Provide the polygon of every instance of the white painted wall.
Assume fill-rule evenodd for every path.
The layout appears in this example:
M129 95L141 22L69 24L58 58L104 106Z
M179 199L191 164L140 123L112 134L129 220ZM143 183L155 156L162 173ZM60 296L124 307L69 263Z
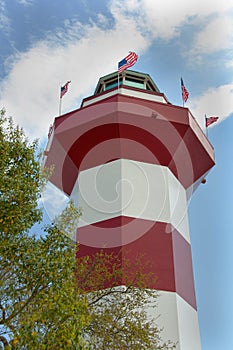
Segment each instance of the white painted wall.
M91 98L83 102L83 107L85 107L102 100L115 95L118 94L129 96L152 101L164 103L167 103L164 97L162 96L151 93L151 94L146 91L144 92L140 90L140 91L124 88L120 88L109 92L102 95L97 96L93 96L93 98Z
M149 315L154 318L156 323L158 327L162 329L161 336L164 341L168 341L169 340L177 344L176 350L201 350L201 344L200 340L198 320L197 311L193 308L176 293L173 292L159 291L158 303L156 308L148 310Z
M189 243L189 234L187 210L186 191L180 183L167 167L124 159L120 159L115 161L86 170L80 173L72 192L71 197L77 205L81 206L83 210L83 215L80 220L79 227L116 217L121 215L155 221L171 223Z

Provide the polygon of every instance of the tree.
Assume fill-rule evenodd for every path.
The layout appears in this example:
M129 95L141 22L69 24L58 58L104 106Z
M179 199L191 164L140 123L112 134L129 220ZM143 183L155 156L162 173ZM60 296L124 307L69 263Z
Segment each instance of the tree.
M87 303L84 295L79 295L74 273L76 266L75 258L76 245L65 235L61 229L72 216L76 218L81 214L71 203L69 210L63 212L62 222L58 220L53 224L45 228L45 234L41 236L30 235L29 229L42 218L42 214L38 207L38 201L42 187L45 183L48 173L41 173L40 158L36 155L37 147L36 141L30 144L20 127L14 127L12 120L6 117L3 110L0 116L0 169L2 175L0 181L0 203L1 207L0 220L0 229L1 233L0 252L1 265L0 276L0 315L1 335L0 340L5 348L24 349L38 349L38 343L40 349L86 349L85 343L82 339L81 330L88 320ZM71 228L70 221L67 227Z
M35 223L41 220L41 213L38 209L37 201L40 195L41 186L44 184L45 177L40 176L40 165L38 159L34 158L37 147L37 142L29 144L22 130L18 126L14 127L13 122L11 118L6 118L4 110L0 110L0 167L1 179L0 186L1 228L1 232L7 234L9 229L12 235L21 233L29 229Z
M13 338L11 343L15 349L38 349L38 344L40 344L40 349L85 349L84 343L81 338L81 331L88 320L87 305L84 294L80 296L74 274L74 270L76 266L74 258L75 246L69 238L61 233L57 228L52 226L48 228L46 238L39 238L22 234L17 238L13 239L5 244L1 252L2 265L1 270L1 294L0 294L2 317L1 318L2 330L8 337Z
M41 172L40 159L37 155L37 142L30 143L20 128L15 127L11 119L6 117L3 110L0 115L0 169L1 173L0 184L0 203L1 207L0 220L0 258L1 262L0 275L0 343L4 349L32 350L37 349L102 349L172 349L173 345L161 344L159 337L160 331L153 322L149 321L146 311L147 306L155 303L158 293L144 288L153 276L144 273L139 258L136 275L130 268L122 269L122 264L119 257L101 251L93 257L76 258L77 244L69 238L82 212L70 204L58 219L44 228L43 234L33 235L30 230L34 224L41 221L42 213L37 207L43 185L47 182L49 171ZM123 266L128 267L128 262L126 257Z

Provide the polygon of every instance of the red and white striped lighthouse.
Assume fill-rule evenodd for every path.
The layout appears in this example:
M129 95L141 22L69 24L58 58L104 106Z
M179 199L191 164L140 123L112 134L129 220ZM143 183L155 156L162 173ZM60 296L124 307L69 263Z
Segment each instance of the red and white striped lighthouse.
M193 275L191 248L188 223L187 206L189 198L214 164L214 153L212 147L194 118L187 108L172 105L159 90L149 75L127 70L118 77L117 71L99 79L94 95L83 100L81 108L59 117L55 119L53 129L46 149L45 166L55 165L55 169L51 179L54 184L68 195L84 210L77 233L77 238L80 243L80 255L92 255L100 249L128 255L133 263L135 256L142 253L146 262L150 262L157 277L156 285L147 286L160 291L158 311L160 315L158 321L164 329L162 333L163 340L171 340L178 343L177 350L201 350Z

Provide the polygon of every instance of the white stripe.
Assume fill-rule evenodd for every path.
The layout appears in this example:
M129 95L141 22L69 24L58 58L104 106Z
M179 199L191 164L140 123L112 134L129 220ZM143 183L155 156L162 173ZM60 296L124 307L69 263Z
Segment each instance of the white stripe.
M75 203L83 208L83 215L80 220L79 227L84 226L119 216L126 216L168 223L172 224L187 241L190 242L188 225L187 208L186 191L180 183L167 167L124 159L120 159L115 161L83 171L80 173L72 192L71 197Z
M199 331L198 318L197 311L193 308L175 292L159 291L158 304L156 308L148 310L148 314L152 316L156 321L159 327L163 329L161 333L161 337L164 342L169 340L175 343L178 342L176 350L201 350L201 345Z
M100 101L117 94L120 94L134 97L152 101L156 102L167 103L164 97L160 95L150 94L141 91L133 90L126 86L124 86L124 87L117 90L117 89L106 93L97 97L95 95L94 97L83 102L83 107L85 107L92 104ZM147 114L151 116L151 108L150 110L143 107L144 109L144 114L146 109L148 112ZM138 104L137 103L137 108L142 108L142 106ZM118 102L118 106L119 105L123 106L123 103ZM129 103L130 102L125 102L124 101L125 105ZM103 105L102 103L101 108ZM132 107L132 102L131 105Z

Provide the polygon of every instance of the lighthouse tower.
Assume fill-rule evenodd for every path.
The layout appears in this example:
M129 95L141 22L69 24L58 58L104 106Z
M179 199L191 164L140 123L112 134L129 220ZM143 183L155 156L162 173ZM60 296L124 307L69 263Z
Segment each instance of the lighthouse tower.
M158 309L158 324L163 327L162 337L164 341L169 340L178 342L177 350L201 350L192 264L192 260L187 211L187 205L192 193L202 181L214 164L214 153L211 145L189 110L183 107L172 105L156 85L148 74L127 70L119 76L116 72L100 78L93 96L84 99L80 108L55 119L45 154L45 166L55 165L51 181L69 196L84 210L77 232L81 255L92 255L100 249L127 255L133 263L136 255L143 254L146 263L150 262L157 279L156 284L147 287L159 290Z

